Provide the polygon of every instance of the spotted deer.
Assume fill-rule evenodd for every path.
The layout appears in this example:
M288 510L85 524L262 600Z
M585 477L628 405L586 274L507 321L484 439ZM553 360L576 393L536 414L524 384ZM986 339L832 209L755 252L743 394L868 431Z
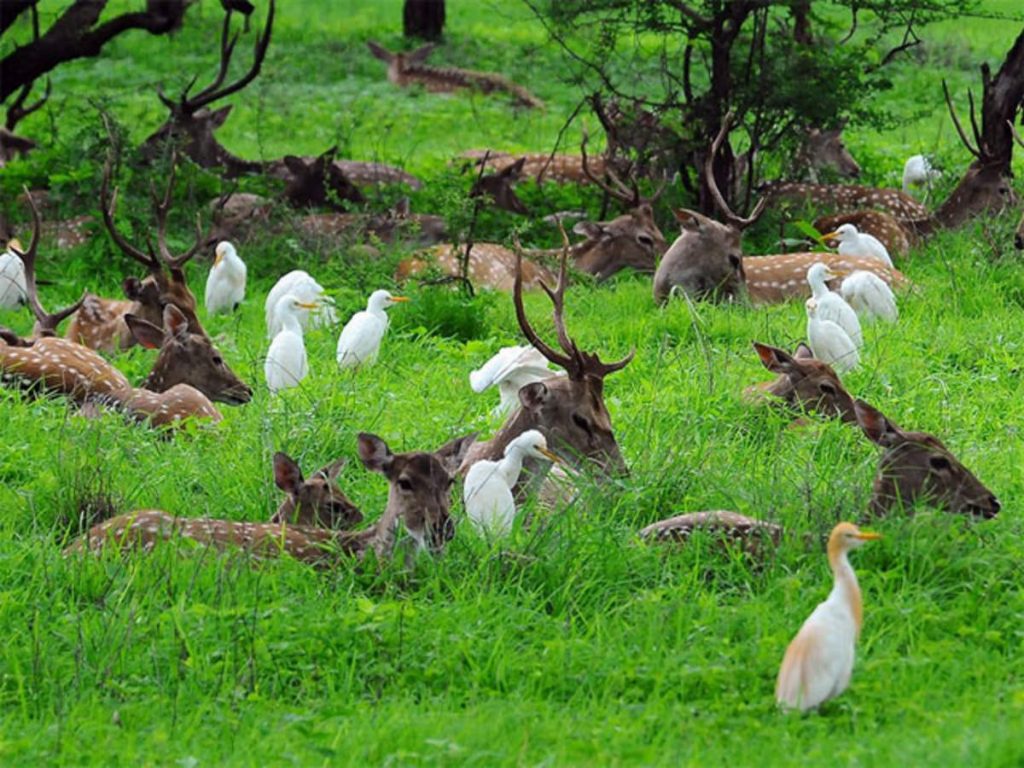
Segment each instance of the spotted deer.
M309 214L299 218L295 223L299 231L311 240L332 243L362 240L371 242L378 240L384 243L409 243L424 246L433 245L444 241L448 236L446 223L443 217L434 215L411 213L409 197L404 197L390 209L382 213L337 213Z
M808 252L752 257L743 256L741 242L743 231L757 221L769 201L762 196L748 217L737 216L729 207L716 184L712 166L713 160L730 127L731 115L727 115L706 157L705 170L709 190L716 206L728 223L723 224L694 211L679 209L675 213L683 231L662 258L653 282L653 292L656 303L663 304L677 288L695 299L735 299L746 294L754 304L778 303L807 295L806 271L816 262L823 262L836 272L870 271L895 288L908 282L901 273L874 259L841 256L833 253Z
M556 376L522 387L519 391L520 408L513 412L491 440L477 443L471 448L460 470L463 474L478 460L500 460L508 443L527 430L538 429L547 439L548 447L573 466L595 468L605 477L627 474L628 469L612 430L611 419L603 399L604 380L609 375L626 367L636 353L632 350L625 358L611 363L602 362L597 354L583 351L567 332L564 319L567 255L563 252L557 286L552 290L545 281L541 286L553 304L553 320L561 351L557 350L542 340L530 323L523 304L523 268L519 256L513 290L513 301L519 326L531 345L546 358L566 372L567 376ZM516 495L522 497L534 483L542 479L538 462L528 459L516 487Z
M869 509L874 516L884 516L893 511L922 501L946 511L990 519L999 513L1001 506L994 494L986 487L932 434L902 430L875 408L858 399L855 404L857 422L868 438L884 449L874 483Z
M560 184L570 184L585 185L592 184L591 176L584 172L582 155L548 153L539 153L511 154L490 150L471 150L461 154L462 158L474 160L477 165L483 165L497 174L506 172L518 165L517 180L531 179L540 184L549 181ZM601 155L589 159L591 173L600 176L606 174L607 160Z
M367 45L372 55L387 64L388 81L402 88L416 84L424 86L428 91L450 92L465 88L475 89L485 93L504 92L512 96L517 105L532 108L544 108L544 103L530 92L500 74L449 67L444 68L431 66L425 63L434 49L434 45L428 44L408 53L393 53L375 42L369 40Z
M768 402L779 402L789 409L798 412L814 412L830 418L838 418L845 422L856 423L856 418L853 399L845 389L834 370L827 364L814 358L809 347L801 342L793 354L758 342L753 342L753 346L765 368L778 375L774 381L760 383L747 388L744 394L753 401L768 398Z
M290 495L271 523L253 523L218 519L176 517L160 510L143 510L112 518L94 527L65 550L65 555L86 551L98 551L107 546L152 550L157 543L181 537L220 550L237 547L258 558L273 558L284 554L313 565L327 565L340 554L361 557L371 550L383 558L392 555L401 522L419 547L439 554L454 534L454 524L450 516L451 492L456 469L474 437L469 436L453 440L435 452L394 454L383 440L368 433L359 434L358 451L364 466L387 477L390 487L386 509L376 523L364 531L338 530L317 525L317 521L333 520L347 524L359 513L346 507L339 521L336 510L323 507L326 499L338 500L335 493L316 495L322 502L303 516L313 524L289 524L283 520L294 513L283 510L290 500L293 509L301 505L304 486L296 487L296 478L283 462L275 460L275 482Z
M724 543L737 545L752 555L762 555L767 546L778 547L784 530L777 524L761 520L730 511L703 511L674 516L646 526L638 534L641 539L656 542L687 542L694 534L701 533L720 540Z

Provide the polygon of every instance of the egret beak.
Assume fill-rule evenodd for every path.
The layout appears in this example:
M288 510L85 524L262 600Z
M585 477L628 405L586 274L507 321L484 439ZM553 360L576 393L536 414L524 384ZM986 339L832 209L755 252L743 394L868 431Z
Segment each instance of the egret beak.
M218 248L215 253L215 257L213 265L215 268L222 261L223 257L223 249Z
M308 303L304 302L296 302L296 306L305 309L309 310L313 310L317 309L321 306L319 303L315 302Z
M830 233L822 235L821 240L826 240L835 239L839 237L839 233L835 231Z
M392 302L400 303L401 302L407 302L410 300L409 297L401 296L391 296L389 300Z
M833 270L829 269L830 275L828 279L841 278L848 276L851 271L842 269Z
M564 464L563 460L556 454L546 448L538 448L537 450L549 460L555 464Z
M870 540L878 540L882 538L881 534L874 532L861 531L856 534L857 538L865 541Z
M24 254L25 250L20 241L16 238L12 238L12 239L8 241L8 249L15 252L20 254Z

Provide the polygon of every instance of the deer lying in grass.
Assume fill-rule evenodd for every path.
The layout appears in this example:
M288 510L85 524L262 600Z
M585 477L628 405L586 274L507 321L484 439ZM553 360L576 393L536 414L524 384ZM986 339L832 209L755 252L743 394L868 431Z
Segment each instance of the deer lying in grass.
M605 477L629 473L613 433L611 420L603 399L604 378L625 367L632 360L634 352L614 363L605 363L594 353L582 351L566 330L564 317L567 253L563 253L557 286L552 290L545 282L540 285L552 301L554 324L561 351L556 350L543 341L528 320L522 300L523 274L521 258L518 263L513 293L517 322L530 344L548 360L564 370L567 376L557 376L522 387L519 391L520 408L511 415L491 440L477 443L471 448L460 470L464 474L478 459L500 461L509 442L527 430L536 429L545 436L549 448L574 467L595 466ZM518 502L535 479L540 480L538 462L528 459L514 493Z
M464 88L471 88L487 93L498 91L510 94L518 105L533 108L544 108L544 103L530 92L499 74L475 71L451 67L443 68L431 66L424 63L435 47L432 43L408 53L394 53L371 41L366 44L373 56L388 65L387 75L390 82L400 87L407 87L414 84L423 85L428 91L449 92Z
M797 412L815 412L829 418L837 418L849 423L857 423L853 399L845 389L834 370L827 364L814 358L812 351L802 342L792 355L781 349L754 342L754 346L764 367L778 375L774 381L757 384L745 389L746 396L757 399L768 397L770 401L781 401L787 408Z
M654 277L653 290L655 302L663 304L677 287L695 299L733 299L745 292L753 303L776 303L807 295L806 271L817 261L838 272L869 271L896 288L907 281L901 273L872 258L846 257L828 253L810 252L753 257L745 257L742 253L741 239L744 230L756 222L765 209L768 200L761 198L747 218L734 214L718 189L713 172L713 160L729 130L732 116L728 114L705 159L705 173L712 198L728 223L722 224L694 211L678 210L675 215L684 230L665 254Z
M659 542L686 542L694 533L702 533L720 539L725 543L738 545L751 554L760 556L767 545L779 546L783 532L782 526L729 511L704 511L679 515L648 525L639 532L640 539Z
M451 491L455 471L474 437L470 436L455 439L433 453L393 454L384 441L373 435L360 433L358 443L359 455L366 468L385 475L390 485L387 507L377 522L366 531L335 530L317 525L325 520L350 526L360 515L342 493L333 488L333 481L303 481L295 463L282 454L275 455L275 482L290 495L269 523L252 523L218 519L177 517L159 510L143 510L112 518L96 526L65 550L65 555L88 550L97 551L106 546L134 547L149 551L159 542L180 537L222 550L235 546L263 559L287 554L300 561L323 565L339 554L361 556L372 550L380 557L391 557L400 521L420 548L439 553L454 534L454 524L450 516ZM302 522L292 525L285 520L294 515Z
M867 437L884 449L875 479L870 506L871 514L882 517L896 508L910 505L920 500L947 511L991 519L999 513L1001 505L993 493L953 456L938 438L926 433L903 431L880 412L858 398L855 403L857 421Z

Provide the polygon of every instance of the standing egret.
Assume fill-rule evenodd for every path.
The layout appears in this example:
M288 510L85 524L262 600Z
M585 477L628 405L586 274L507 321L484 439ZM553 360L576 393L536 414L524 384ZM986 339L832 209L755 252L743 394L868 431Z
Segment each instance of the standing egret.
M856 367L859 362L859 355L856 346L844 330L835 322L818 317L816 299L811 298L806 301L808 343L815 358L830 365L839 373L844 373Z
M839 243L837 251L842 256L850 257L871 258L881 261L890 267L894 266L889 254L884 244L871 234L860 232L854 224L847 223L840 226L834 231L823 236L824 240L837 239Z
M0 309L15 309L27 301L27 288L23 262L18 253L24 253L24 249L18 239L11 239L6 251L0 254Z
M549 368L547 359L532 346L513 346L503 348L478 369L471 372L469 378L473 392L480 393L493 386L497 386L500 394L500 403L491 413L496 416L505 416L519 405L518 393L520 388L528 384L543 380L559 374Z
M863 531L851 523L841 522L833 528L827 546L829 563L834 574L834 585L827 599L816 607L787 648L777 680L776 700L783 708L807 711L842 693L848 687L854 663L855 647L862 625L862 596L856 577L848 559L848 552L861 546L867 541L881 538L880 534Z
M333 306L333 299L325 295L323 287L304 270L293 270L279 279L268 295L265 304L266 321L268 329L268 338L274 338L280 329L280 323L276 315L276 308L281 297L290 293L306 303L317 303L320 307L314 314L305 314L302 320L302 326L305 330L311 326L317 328L333 325L338 321Z
M272 393L297 386L308 375L308 362L304 342L302 321L309 312L320 307L316 302L306 302L292 294L287 294L279 299L275 311L280 327L269 348L265 363L265 375L268 386Z
M879 318L894 323L898 318L898 309L894 293L886 282L873 273L866 271L858 270L843 279L840 291L842 296L861 318L869 320Z
M385 310L396 303L408 301L408 297L392 296L387 290L376 290L369 298L366 310L355 313L343 328L338 340L336 356L338 364L342 369L357 367L364 364L369 365L376 361L381 342L389 324L389 319Z
M501 461L480 460L472 465L465 478L463 496L467 516L478 531L494 535L505 535L511 530L516 511L512 490L519 478L525 458L535 458L559 464L559 458L548 449L545 436L536 430L527 430L509 442L504 451L504 457Z
M227 241L222 241L216 246L214 263L208 275L205 294L205 305L208 315L235 311L245 297L247 269L245 264L238 255L233 245Z
M812 265L807 272L807 281L812 291L812 297L816 302L817 315L822 320L832 321L840 326L859 349L863 343L863 336L857 314L840 294L829 290L826 281L839 278L841 274L834 272L825 264L819 262Z
M933 168L928 158L919 153L908 158L904 165L902 185L905 193L910 194L913 187L930 186L931 182L941 176L941 171Z

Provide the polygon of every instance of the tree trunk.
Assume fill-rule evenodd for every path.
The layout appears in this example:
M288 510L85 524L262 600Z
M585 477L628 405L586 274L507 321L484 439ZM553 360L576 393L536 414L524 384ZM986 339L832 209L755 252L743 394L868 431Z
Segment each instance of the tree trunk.
M405 0L403 10L403 33L406 38L419 38L432 41L441 40L445 19L445 0Z

